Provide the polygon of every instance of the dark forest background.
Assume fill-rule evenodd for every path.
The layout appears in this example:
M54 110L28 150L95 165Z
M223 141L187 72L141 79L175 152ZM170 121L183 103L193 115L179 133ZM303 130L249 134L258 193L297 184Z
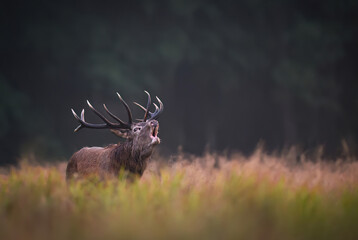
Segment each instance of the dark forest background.
M291 0L266 0L206 1L202 0L164 1L137 0L125 1L15 1L0 4L0 134L1 164L14 163L16 159L25 154L32 154L48 158L66 158L80 147L88 145L105 145L119 140L107 130L82 130L78 133L72 133L77 124L70 111L72 107L79 113L82 108L87 108L87 121L99 121L88 109L85 100L89 99L94 106L102 110L102 103L106 104L125 120L126 114L114 92L119 92L127 102L138 101L145 104L146 98L144 90L160 97L166 109L160 119L161 152L166 153L176 152L179 145L186 152L200 154L207 148L216 151L230 150L250 153L260 141L264 141L267 149L277 150L296 144L306 151L323 144L329 156L339 153L342 139L355 151L358 134L358 60L358 0L317 0L313 1ZM137 117L142 113L131 103Z

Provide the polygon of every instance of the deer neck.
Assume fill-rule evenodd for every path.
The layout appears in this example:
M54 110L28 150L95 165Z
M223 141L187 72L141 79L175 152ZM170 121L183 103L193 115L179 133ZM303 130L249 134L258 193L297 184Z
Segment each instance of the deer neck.
M152 153L152 148L142 148L138 147L131 141L126 141L115 146L111 160L111 164L114 168L117 173L122 169L127 170L133 173L138 173L136 174L142 175L146 167L148 161Z

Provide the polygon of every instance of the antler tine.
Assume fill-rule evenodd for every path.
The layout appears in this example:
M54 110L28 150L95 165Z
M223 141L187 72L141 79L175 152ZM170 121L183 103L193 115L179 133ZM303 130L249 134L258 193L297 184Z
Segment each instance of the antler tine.
M79 117L78 116L75 111L71 108L71 110L73 114L76 119L80 124L74 131L76 132L85 127L89 128L100 129L108 128L108 125L106 124L93 124L85 122L84 115L84 108L81 113L81 118Z
M152 115L150 119L158 119L159 117L159 115L162 111L163 113L164 107L164 106L161 100L156 96L156 98L159 103L159 110L158 108L155 104L156 108L156 110Z
M149 115L149 119L156 119L158 118L160 113L164 110L164 107L162 102L157 96L156 98L159 103L159 108L154 102L153 104L155 107L156 108L154 112L153 112L148 111L147 113L147 108L143 107L143 106L136 102L133 102L134 104L138 106ZM146 121L143 119L138 119L141 121Z
M130 109L128 105L123 99L119 93L117 91L117 94L120 100L125 107L128 115L128 125L131 125L132 123L132 114Z
M148 96L147 106L146 109L145 114L143 120L145 122L147 120L149 109L151 102L151 98L150 94L146 91L144 91Z
M99 117L110 127L118 127L118 125L113 123L112 123L99 112L92 106L88 100L87 99L87 103L91 110Z
M115 115L111 112L110 112L105 104L103 104L103 106L105 110L111 117L117 121L122 125L126 126L129 125L125 123Z
M155 111L154 112L150 114L150 119L153 119L151 118L157 114L159 110L158 106L154 103L153 104L155 107Z
M146 111L146 108L144 107L140 104L136 102L132 102L143 110Z
M81 120L73 109L71 108L72 113L74 116L81 124L77 127L75 127L77 128L73 131L76 132L82 128L83 126L81 122ZM81 118L83 118L83 111L84 113L83 109L81 113Z
M156 109L154 112L150 112L150 111L148 112L150 120L151 118L152 120L152 116L156 114L159 110L158 106L154 103L153 103ZM146 108L139 104L140 103L134 102L133 103L138 106L144 111L146 111ZM139 121L143 121L143 119L136 119Z
M160 111L162 112L164 110L164 106L162 102L159 98L159 97L156 96L156 98L160 105Z
M84 116L84 109L82 109L81 114L81 118L80 120L85 121ZM75 132L79 131L80 129L84 127L81 123L74 131ZM79 120L77 115L74 111L75 110L71 109L73 114L75 117L76 118Z
M82 109L81 114L81 120L85 121L84 116L84 111L86 110Z

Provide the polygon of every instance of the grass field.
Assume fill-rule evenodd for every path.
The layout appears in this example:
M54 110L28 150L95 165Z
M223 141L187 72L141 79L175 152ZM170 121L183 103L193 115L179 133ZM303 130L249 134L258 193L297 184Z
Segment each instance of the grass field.
M164 164L153 162L142 178L130 183L122 179L102 182L93 179L66 184L64 177L65 163L47 166L22 163L19 167L11 169L3 169L0 175L0 239L37 239L219 239L358 239L358 163L353 158L327 163L318 158L313 161L305 160L303 156L298 161L288 153L278 156L268 155L258 151L248 158L238 155L227 157L208 154L200 158L180 155L172 163Z

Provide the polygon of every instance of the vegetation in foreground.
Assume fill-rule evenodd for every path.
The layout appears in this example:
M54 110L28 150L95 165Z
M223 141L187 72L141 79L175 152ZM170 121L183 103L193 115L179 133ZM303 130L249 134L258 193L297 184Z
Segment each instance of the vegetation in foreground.
M358 239L358 161L340 161L325 163L318 159L314 162L310 161L288 161L290 155L280 156L266 155L259 151L247 158L238 155L227 158L209 154L201 158L179 156L177 161L171 164L152 163L141 179L131 182L122 179L100 182L93 179L66 184L64 176L64 163L54 166L46 167L27 164L21 164L19 168L4 171L0 176L0 239L134 239L180 239L184 238L203 239Z

